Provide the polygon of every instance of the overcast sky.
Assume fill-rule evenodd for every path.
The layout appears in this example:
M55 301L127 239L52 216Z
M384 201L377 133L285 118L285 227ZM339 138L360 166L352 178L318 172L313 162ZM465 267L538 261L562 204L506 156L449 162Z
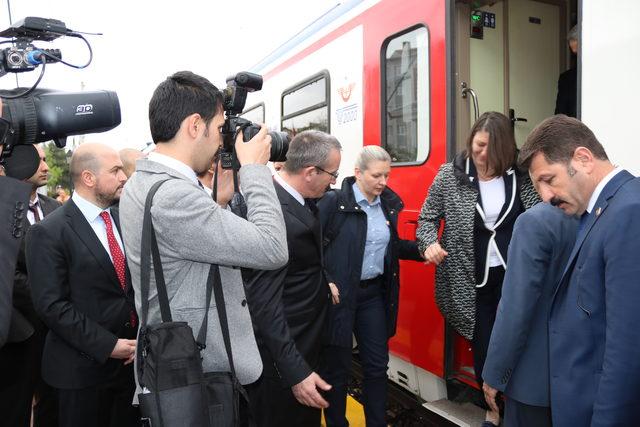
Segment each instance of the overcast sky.
M249 68L334 6L340 0L232 0L228 1L182 0L177 1L119 0L103 1L57 0L11 0L10 4L13 23L27 16L47 17L63 21L69 29L87 32L101 32L103 36L87 36L94 50L94 60L87 69L77 70L58 64L49 65L39 87L79 92L83 83L86 90L115 90L119 96L122 114L122 125L106 133L88 136L87 140L108 143L118 149L126 147L141 148L151 139L148 128L148 102L155 87L167 76L178 70L190 70L208 78L219 88L224 87L227 75ZM45 48L61 48L64 60L77 64L85 63L88 57L87 49L81 40L73 38L62 38L50 43L36 42L37 46ZM0 30L9 27L8 0L0 0ZM31 86L40 72L36 71L19 75L20 86ZM0 88L15 88L15 76L8 74L0 79Z

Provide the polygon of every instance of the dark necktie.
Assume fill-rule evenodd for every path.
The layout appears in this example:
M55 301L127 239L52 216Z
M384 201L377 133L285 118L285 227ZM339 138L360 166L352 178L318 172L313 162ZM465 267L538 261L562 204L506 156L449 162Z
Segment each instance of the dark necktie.
M316 203L313 199L305 199L305 205L311 212L314 216L318 213L318 211Z
M107 211L99 213L105 224L109 249L114 267L122 290L124 291L126 286L125 271L125 257L116 240L110 215ZM132 311L130 315L131 323L132 327L135 327L136 323L136 317L134 312Z
M40 202L36 201L32 204L30 202L29 206L29 210L33 213L35 221L35 223L39 223L41 220L41 219L38 208L39 207L39 203Z

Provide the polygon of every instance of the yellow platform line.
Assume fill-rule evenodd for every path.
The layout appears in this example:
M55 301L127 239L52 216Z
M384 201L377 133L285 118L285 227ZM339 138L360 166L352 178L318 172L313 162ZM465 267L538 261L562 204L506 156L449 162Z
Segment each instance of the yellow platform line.
M350 396L347 396L346 415L349 422L349 427L366 427L363 406L358 402ZM324 414L322 420L322 426L325 427Z

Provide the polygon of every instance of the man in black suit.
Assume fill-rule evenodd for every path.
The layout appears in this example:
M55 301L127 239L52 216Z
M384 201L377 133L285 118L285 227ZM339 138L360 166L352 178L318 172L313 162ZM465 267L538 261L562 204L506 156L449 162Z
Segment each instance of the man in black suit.
M132 363L135 354L137 319L132 288L124 254L117 213L111 206L118 201L126 179L118 153L109 147L98 144L83 144L75 151L71 161L70 170L75 188L72 198L40 223L32 225L27 239L27 262L35 308L49 329L45 343L42 367L43 379L58 390L60 426L139 426L137 411L131 406L134 388Z
M17 255L22 237L22 229L29 198L29 185L12 178L6 177L4 165L0 164L0 225L0 275L0 349L6 343L9 332L10 320L13 312L12 301L14 273ZM4 160L3 153L5 139L10 131L10 122L1 119L2 111L2 101L0 97L0 160ZM32 158L27 166L29 170L28 176L37 169L37 162Z
M554 114L564 114L571 117L577 117L577 79L576 56L578 52L579 34L577 25L572 28L567 36L568 44L572 54L571 62L572 66L567 70L560 74L558 79L556 103Z
M32 403L35 393L36 401L34 412L34 426L57 426L57 404L53 390L42 381L40 371L42 353L46 328L37 315L33 306L29 281L26 267L24 238L31 224L38 223L61 205L57 200L37 194L37 189L47 184L49 168L46 162L45 153L42 146L20 145L14 148L12 156L6 162L7 175L12 176L14 171L18 174L22 173L22 161L21 151L36 151L39 159L38 168L35 173L24 181L31 185L31 193L23 229L23 236L16 265L13 292L13 307L7 344L0 351L0 388L0 410L8 425L30 427Z
M276 192L281 203L287 231L289 262L283 268L272 271L258 271L253 273L247 283L247 298L264 366L261 380L248 388L254 416L261 426L300 426L311 427L320 425L320 409L328 406L318 389L327 391L330 387L317 373L328 306L329 290L323 271L322 256L322 234L314 199L320 198L330 183L335 183L341 158L341 147L336 138L320 131L306 131L295 136L290 144L284 168L274 175Z

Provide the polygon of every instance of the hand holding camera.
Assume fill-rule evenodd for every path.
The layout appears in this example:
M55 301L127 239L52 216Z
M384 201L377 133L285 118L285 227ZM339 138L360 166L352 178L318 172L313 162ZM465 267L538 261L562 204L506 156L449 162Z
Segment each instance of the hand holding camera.
M236 138L235 147L237 158L242 166L249 164L265 164L269 161L271 154L271 137L268 133L266 126L262 125L258 133L247 142L244 142L243 134L239 132Z

